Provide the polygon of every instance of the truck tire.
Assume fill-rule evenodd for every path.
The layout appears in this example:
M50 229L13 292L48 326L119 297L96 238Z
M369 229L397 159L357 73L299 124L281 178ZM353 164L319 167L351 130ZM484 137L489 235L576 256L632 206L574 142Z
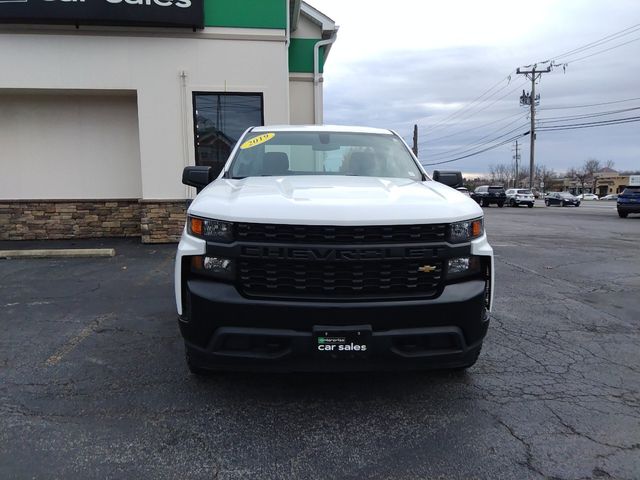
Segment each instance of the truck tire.
M482 207L489 207L489 202L485 200L482 200Z
M628 214L628 212L623 212L619 210L618 209L618 214L620 218L627 218Z

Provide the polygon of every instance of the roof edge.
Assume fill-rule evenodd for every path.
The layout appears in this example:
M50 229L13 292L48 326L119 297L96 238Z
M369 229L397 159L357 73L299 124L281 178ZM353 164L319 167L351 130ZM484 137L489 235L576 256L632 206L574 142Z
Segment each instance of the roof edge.
M332 34L338 30L338 28L333 20L329 17L313 7L304 1L300 1L300 13L309 18L312 22L321 27L323 38L329 38ZM297 25L297 18L296 23Z

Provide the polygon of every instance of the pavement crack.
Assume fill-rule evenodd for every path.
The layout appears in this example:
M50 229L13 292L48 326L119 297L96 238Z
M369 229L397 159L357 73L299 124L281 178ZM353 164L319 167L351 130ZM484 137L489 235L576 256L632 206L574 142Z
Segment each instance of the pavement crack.
M631 444L629 446L613 444L599 440L584 432L579 431L572 425L563 419L557 411L547 404L543 404L548 410L569 433L576 436L584 438L598 445L618 450L629 451L640 450L640 443Z
M496 415L492 414L491 415L495 420L499 424L508 432L510 436L518 442L524 447L525 457L525 461L520 461L517 463L525 467L530 471L546 479L551 478L546 475L538 468L533 464L534 460L530 443L528 442L522 437L515 433L515 430L509 425Z

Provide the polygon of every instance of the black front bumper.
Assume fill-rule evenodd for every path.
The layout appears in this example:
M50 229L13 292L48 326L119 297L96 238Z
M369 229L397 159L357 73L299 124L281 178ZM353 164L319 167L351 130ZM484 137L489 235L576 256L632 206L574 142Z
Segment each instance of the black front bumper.
M441 368L454 368L472 364L478 354L489 323L489 318L486 310L485 281L479 279L446 286L439 298L427 300L348 302L307 302L249 299L240 295L234 286L203 279L189 279L186 288L186 313L180 321L180 327L192 362L202 368L233 370L303 371L387 370ZM329 355L318 354L313 333L319 326L350 327L354 330L365 329L371 332L367 354L333 358Z
M626 213L640 213L640 203L626 203L622 204L618 203L617 205L617 209L619 212Z

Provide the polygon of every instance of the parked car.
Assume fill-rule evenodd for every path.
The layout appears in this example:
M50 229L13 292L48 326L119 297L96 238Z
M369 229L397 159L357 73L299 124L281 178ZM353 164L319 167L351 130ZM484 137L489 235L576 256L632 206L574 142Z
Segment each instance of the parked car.
M618 194L609 194L600 198L600 200L617 200L618 198Z
M508 205L512 207L517 207L521 205L525 205L530 208L533 208L535 200L532 192L528 189L517 189L513 188L515 189L510 189L505 192Z
M471 198L483 207L487 207L496 203L499 208L503 207L506 201L506 194L503 186L491 186L486 185L482 186L478 186L471 195Z
M599 200L599 197L596 195L592 193L584 193L579 195L576 197L582 201L587 200Z
M629 186L618 196L617 203L617 209L618 213L621 218L626 218L629 213L640 213L640 186Z
M564 207L567 206L574 206L578 207L581 203L580 199L567 192L551 192L546 195L545 200L545 205L548 206L556 205Z

